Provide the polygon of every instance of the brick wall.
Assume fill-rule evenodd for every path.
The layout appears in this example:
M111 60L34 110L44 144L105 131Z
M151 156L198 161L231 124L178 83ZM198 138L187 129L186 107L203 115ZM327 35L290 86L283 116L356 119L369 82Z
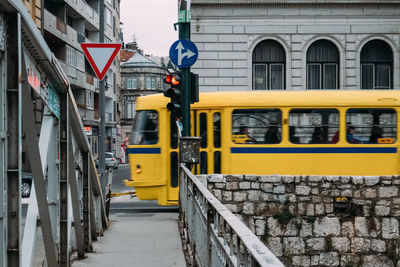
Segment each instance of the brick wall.
M396 176L290 176L222 175L211 175L207 177L209 190L234 213L238 215L250 228L286 266L375 266L400 266L400 233L399 229L400 211L400 178Z

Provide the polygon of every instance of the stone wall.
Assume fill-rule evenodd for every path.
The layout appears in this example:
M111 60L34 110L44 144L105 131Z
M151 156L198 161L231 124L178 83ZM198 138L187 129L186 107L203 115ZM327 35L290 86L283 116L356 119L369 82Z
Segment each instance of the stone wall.
M289 176L223 175L211 175L207 177L209 190L234 213L238 215L250 228L286 266L375 266L400 266L400 233L399 229L400 211L400 177L396 176Z

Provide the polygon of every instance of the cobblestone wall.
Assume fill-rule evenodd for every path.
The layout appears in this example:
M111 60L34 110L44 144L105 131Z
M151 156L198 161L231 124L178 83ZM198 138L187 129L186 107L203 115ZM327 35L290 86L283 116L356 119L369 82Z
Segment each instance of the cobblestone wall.
M288 176L224 175L211 175L207 177L209 190L234 213L238 215L252 230L286 266L395 266L400 267L400 234L399 230L400 212L400 176L359 176L355 177L345 176Z

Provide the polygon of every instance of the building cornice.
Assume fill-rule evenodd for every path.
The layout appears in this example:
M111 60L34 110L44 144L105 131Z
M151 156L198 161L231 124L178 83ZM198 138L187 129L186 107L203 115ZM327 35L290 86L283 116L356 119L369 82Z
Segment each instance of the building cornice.
M396 0L368 0L364 1L358 0L332 0L328 1L324 0L315 0L311 1L301 0L250 0L216 0L212 1L208 0L196 0L191 3L192 8L200 7L219 8L235 7L248 8L277 7L293 8L300 7L367 7L400 7L400 1Z

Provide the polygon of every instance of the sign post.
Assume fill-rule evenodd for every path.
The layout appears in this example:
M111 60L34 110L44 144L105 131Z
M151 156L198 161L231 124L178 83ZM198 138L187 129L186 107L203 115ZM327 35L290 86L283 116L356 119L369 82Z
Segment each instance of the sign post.
M171 47L170 52L170 56L173 63L180 68L183 76L182 105L181 109L182 109L183 136L190 136L190 70L190 66L194 64L197 59L198 54L196 46L190 41L190 20L191 22L190 10L191 0L178 0L178 14L179 36L179 40L174 43Z

